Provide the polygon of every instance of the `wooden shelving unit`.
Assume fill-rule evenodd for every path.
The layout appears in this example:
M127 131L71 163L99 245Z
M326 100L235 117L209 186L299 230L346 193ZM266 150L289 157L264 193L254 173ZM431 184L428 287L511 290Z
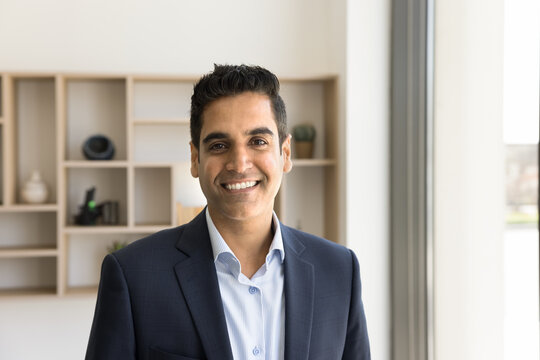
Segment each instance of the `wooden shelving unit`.
M176 202L186 206L199 206L205 203L197 182L189 173L190 150L189 117L191 92L198 76L166 76L87 74L44 74L0 73L0 295L40 294L75 295L94 294L97 288L101 262L111 244L116 241L128 243L159 230L178 225ZM282 95L286 103L290 128L299 123L309 122L315 124L317 135L314 159L293 159L293 171L285 177L274 208L284 223L339 242L337 194L338 178L336 78L332 76L282 79ZM118 203L118 223L114 225L79 226L74 224L74 217L83 202L86 190L96 186L96 202L114 201ZM84 158L81 148L86 138L96 134L107 135L115 144L115 158L109 161L89 161ZM33 170L39 170L50 191L47 203L36 205L24 204L19 196L21 188Z

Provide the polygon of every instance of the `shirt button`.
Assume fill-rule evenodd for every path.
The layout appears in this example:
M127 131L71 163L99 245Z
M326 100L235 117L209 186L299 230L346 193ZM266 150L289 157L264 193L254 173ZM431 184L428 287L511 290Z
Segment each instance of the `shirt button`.
M257 288L256 287L250 286L249 289L249 293L251 294L255 294L257 292Z
M253 355L258 356L261 352L261 351L258 347L254 347L252 351Z

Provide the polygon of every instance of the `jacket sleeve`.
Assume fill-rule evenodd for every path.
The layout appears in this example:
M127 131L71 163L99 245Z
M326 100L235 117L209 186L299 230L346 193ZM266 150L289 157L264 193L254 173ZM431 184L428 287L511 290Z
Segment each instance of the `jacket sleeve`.
M121 359L130 360L135 359L135 337L129 292L124 274L118 260L111 254L105 257L102 265L101 276L96 307L85 360L94 360Z
M353 270L352 283L351 302L347 328L347 332L343 357L344 360L371 360L370 349L366 321L361 295L361 285L358 261L354 253L351 251Z

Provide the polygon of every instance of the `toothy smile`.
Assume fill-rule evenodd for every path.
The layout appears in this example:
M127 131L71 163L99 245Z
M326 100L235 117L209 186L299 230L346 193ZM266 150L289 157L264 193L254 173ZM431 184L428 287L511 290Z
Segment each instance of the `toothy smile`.
M255 181L245 181L247 182L243 182L232 184L225 184L223 185L226 189L231 190L237 190L249 188L254 186L259 182Z

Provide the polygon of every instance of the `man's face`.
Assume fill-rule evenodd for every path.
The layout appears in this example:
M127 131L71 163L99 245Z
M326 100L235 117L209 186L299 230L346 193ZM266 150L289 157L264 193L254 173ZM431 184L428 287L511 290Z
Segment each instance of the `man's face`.
M245 220L262 215L269 215L272 211L275 197L279 189L283 173L290 171L292 165L290 157L290 135L280 147L277 127L269 98L265 95L249 92L229 97L224 97L214 101L204 110L199 149L191 143L191 172L194 177L198 177L212 216L233 220Z

